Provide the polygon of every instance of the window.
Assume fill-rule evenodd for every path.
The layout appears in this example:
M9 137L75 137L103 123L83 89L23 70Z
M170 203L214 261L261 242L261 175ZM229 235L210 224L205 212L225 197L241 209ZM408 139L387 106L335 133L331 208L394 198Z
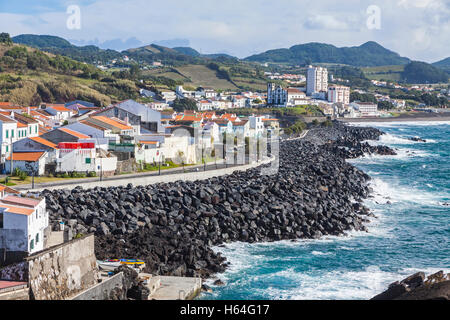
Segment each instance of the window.
M30 250L33 250L34 248L34 239L32 239L30 243Z
M14 138L14 135L15 131L13 130L11 130L11 137Z
M38 133L38 126L35 126L35 133Z
M6 146L6 151L8 154L9 150L9 146Z
M85 161L86 164L91 164L91 158L86 158Z
M6 138L9 138L9 130L6 130Z
M36 242L35 240L36 244L39 242L39 233L37 233L36 236Z
M2 213L0 213L0 229L2 229L3 228L3 224L4 214Z

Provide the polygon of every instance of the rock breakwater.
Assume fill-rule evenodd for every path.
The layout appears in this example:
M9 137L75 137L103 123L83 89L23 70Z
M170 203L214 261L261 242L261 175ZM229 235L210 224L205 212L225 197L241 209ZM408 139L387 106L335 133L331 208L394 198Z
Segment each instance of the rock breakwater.
M341 235L350 230L366 230L365 224L371 214L362 202L371 191L367 184L369 176L346 162L346 159L367 153L387 154L394 151L385 147L371 147L361 142L368 139L377 140L382 133L377 129L350 127L335 123L332 128L318 128L311 131L305 140L282 141L280 148L280 164L278 172L273 175L262 175L258 168L225 176L194 182L178 182L135 187L131 185L121 187L44 191L51 220L56 228L59 220L63 220L77 233L96 232L96 258L138 258L146 261L146 272L163 275L210 277L214 273L223 272L227 264L224 258L212 250L213 246L236 241L251 242L266 242L299 239L317 239L325 235Z

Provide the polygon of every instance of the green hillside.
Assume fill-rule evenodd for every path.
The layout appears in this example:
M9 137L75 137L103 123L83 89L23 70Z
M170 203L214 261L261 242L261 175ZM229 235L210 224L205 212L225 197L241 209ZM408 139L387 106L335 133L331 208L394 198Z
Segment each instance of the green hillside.
M13 103L24 105L36 105L42 102L56 103L79 99L93 102L99 106L104 106L116 101L138 97L138 89L134 81L123 78L118 78L103 72L91 65L76 61L67 57L44 52L27 46L2 42L0 46L0 101L9 101Z
M372 80L394 81L398 82L402 80L402 74L405 68L405 65L394 65L390 66L369 67L361 68L367 78Z
M335 63L356 66L375 66L408 64L409 58L400 57L398 54L387 49L375 42L368 42L358 47L347 47L339 48L332 45L320 43L310 43L294 46L288 49L280 49L272 50L246 58L247 61L262 62L289 63L294 64L327 63Z
M402 80L407 83L418 84L423 84L444 83L448 82L449 78L449 74L442 70L430 64L423 62L413 61L406 66L402 74Z
M447 58L442 60L434 63L432 65L441 69L447 72L448 73L450 73L450 57Z
M106 63L112 59L116 59L122 56L122 54L114 50L104 50L92 45L86 46L76 46L64 39L59 37L46 35L35 35L27 34L25 35L20 35L12 38L13 42L18 44L22 44L52 53L66 56L78 61L94 64L99 63Z

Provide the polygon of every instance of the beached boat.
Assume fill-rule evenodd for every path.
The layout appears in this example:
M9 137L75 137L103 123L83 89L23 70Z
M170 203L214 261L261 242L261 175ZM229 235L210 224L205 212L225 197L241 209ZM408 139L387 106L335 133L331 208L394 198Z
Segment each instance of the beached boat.
M97 264L100 269L107 271L112 271L119 267L123 265L126 265L132 268L136 268L140 269L144 267L145 267L145 265L144 261L136 259L111 259L107 260L103 260L105 261L97 260Z

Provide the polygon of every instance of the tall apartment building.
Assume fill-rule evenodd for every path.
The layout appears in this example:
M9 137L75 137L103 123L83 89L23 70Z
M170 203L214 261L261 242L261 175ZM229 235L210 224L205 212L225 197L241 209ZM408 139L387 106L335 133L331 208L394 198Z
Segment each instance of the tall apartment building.
M287 101L287 90L283 89L280 85L276 85L275 83L268 83L267 96L267 103L270 105L285 105Z
M350 102L350 88L345 86L332 86L328 88L328 102L334 103L338 103L349 104Z
M317 92L327 91L328 89L328 72L326 68L309 66L307 72L307 95L310 96L314 93Z

